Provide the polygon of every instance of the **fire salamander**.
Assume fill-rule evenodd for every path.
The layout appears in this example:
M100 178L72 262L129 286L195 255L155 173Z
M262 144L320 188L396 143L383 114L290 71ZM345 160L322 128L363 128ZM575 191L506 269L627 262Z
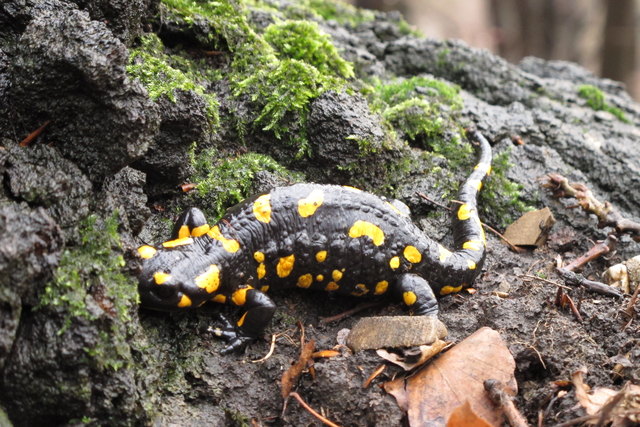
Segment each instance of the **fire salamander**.
M460 188L453 216L453 232L455 251L451 251L429 238L409 219L407 207L400 202L387 200L351 187L311 184L300 184L277 188L270 192L249 199L230 209L217 224L210 226L200 210L192 207L180 216L174 228L172 238L158 247L142 246L137 252L144 261L139 279L139 290L142 306L164 310L198 307L208 301L231 304L242 308L243 313L235 325L228 323L217 334L229 342L223 353L243 349L248 342L260 335L274 314L275 305L267 295L268 290L295 287L363 297L388 294L402 302L415 314L436 316L438 309L436 295L445 295L457 292L471 284L482 268L486 250L486 238L476 210L476 196L491 168L491 146L481 134L473 131L472 136L479 144L479 161L474 170Z

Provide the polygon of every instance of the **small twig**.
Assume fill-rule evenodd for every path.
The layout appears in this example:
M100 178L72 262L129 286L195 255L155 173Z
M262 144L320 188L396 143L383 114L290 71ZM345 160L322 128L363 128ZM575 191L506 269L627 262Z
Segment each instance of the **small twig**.
M23 147L27 146L44 131L45 128L49 125L51 121L47 120L38 128L27 135L19 144L19 146Z
M542 261L542 259L537 259L536 261L531 264L527 270L526 274L529 275L531 271L536 265Z
M598 227L602 228L606 226L614 227L617 234L627 233L636 241L640 241L640 223L626 219L608 202L601 202L594 197L592 193L585 185L577 183L569 183L568 179L558 174L547 174L547 182L544 186L553 189L555 195L559 197L572 197L576 199L583 210L596 215L599 221Z
M333 316L321 318L320 323L326 324L338 321L364 310L374 307L380 306L382 304L379 302L367 302L359 304L354 308L343 312Z
M520 341L516 341L516 343L520 344L534 351L538 357L539 360L544 370L545 369L546 371L547 368L545 363L540 353L536 348L536 347L532 345L525 342Z
M451 211L451 208L440 203L430 198L426 195L424 193L418 192L416 194L423 199L443 209Z
M319 420L325 424L332 427L340 427L339 425L327 419L317 412L312 408L303 400L299 394L295 392L292 392L287 396L295 398L302 407Z
M265 361L269 358L270 358L274 351L275 347L276 340L279 335L280 334L272 334L270 348L267 354L263 357L259 359L255 360L251 360L251 363L260 363Z
M386 364L382 364L376 368L373 372L363 383L362 388L368 388L372 381L386 369Z
M505 390L504 384L497 380L493 379L484 380L484 387L493 403L499 406L503 411L509 423L513 427L527 427L528 425L525 419L518 409L515 406L512 399Z
M564 297L566 300L570 308L577 320L581 323L583 322L582 316L580 314L573 300L569 295L565 294Z
M621 299L623 295L621 291L617 289L600 282L591 281L576 273L562 268L558 268L557 271L561 278L567 283L574 286L582 286L592 291L603 295L616 297Z
M525 274L526 275L521 275L518 277L523 278L527 278L536 280L556 286L567 290L571 290L572 288L547 279L536 276L535 275Z
M606 239L603 241L595 243L586 253L579 257L574 260L563 268L567 269L565 270L573 271L582 267L589 262L598 258L608 253L615 248L618 239L613 235L608 235Z

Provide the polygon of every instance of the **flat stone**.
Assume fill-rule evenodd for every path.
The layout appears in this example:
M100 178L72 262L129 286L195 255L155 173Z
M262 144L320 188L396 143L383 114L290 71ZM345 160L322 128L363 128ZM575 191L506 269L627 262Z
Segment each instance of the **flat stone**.
M430 316L386 316L384 317L369 317L360 319L352 329L347 338L347 346L356 352L361 350L385 348L410 347L430 344L447 336L447 328L438 318Z

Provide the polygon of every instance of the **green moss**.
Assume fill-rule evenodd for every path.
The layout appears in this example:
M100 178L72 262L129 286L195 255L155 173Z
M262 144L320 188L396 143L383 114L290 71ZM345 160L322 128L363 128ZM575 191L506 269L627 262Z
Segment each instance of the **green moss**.
M82 224L79 231L80 236L78 244L64 250L53 280L46 285L36 310L48 309L61 313L63 317L62 326L57 334L63 334L78 318L93 322L106 315L111 320L110 334L101 330L95 347L85 349L85 353L101 366L116 370L130 361L130 351L126 338L126 325L131 322L131 311L138 302L137 288L130 278L126 277L122 272L125 262L122 256L120 239L117 232L118 222L117 214L98 225L96 216L89 216ZM89 300L101 307L102 311L88 308Z
M376 81L366 89L364 94L368 97L372 111L380 113L384 120L383 125L406 137L411 142L429 150L433 153L447 158L452 169L462 166L472 151L469 144L463 143L458 135L464 130L458 120L458 116L463 104L458 87L436 79L425 77L413 77L408 79L397 79L388 83L383 83Z
M603 91L592 85L581 85L578 89L578 94L581 98L585 99L588 106L597 111L606 111L612 114L624 123L630 123L630 122L622 110L607 103Z
M306 124L311 100L328 90L343 90L346 86L345 78L353 76L352 66L338 55L328 36L322 33L315 24L302 21L289 21L273 24L267 28L264 35L258 33L248 22L246 7L240 2L218 2L191 0L161 0L169 12L182 18L188 25L198 19L208 22L210 29L210 40L215 47L228 49L233 55L229 80L232 86L234 96L250 96L256 108L252 122L265 130L273 132L277 138L282 139L298 148L298 155L308 154L308 143L306 133Z
M197 172L190 179L198 186L191 197L198 199L195 203L202 208L210 219L217 219L221 217L227 208L242 201L251 195L255 176L260 171L268 171L288 181L295 182L301 180L301 176L289 171L268 156L256 153L247 153L231 159L226 158L218 160L219 156L215 149L208 149L196 155L194 146L191 152L191 162Z
M296 59L312 66L321 74L333 75L345 78L350 78L354 76L352 64L341 58L328 35L321 32L316 22L308 21L288 21L270 25L265 29L264 38L277 52L278 57Z
M451 109L456 111L461 109L463 105L462 99L459 94L460 88L456 85L432 78L417 76L406 79L398 79L384 84L379 81L374 82L373 89L374 95L372 108L376 109L380 109L386 106L392 106L404 101L417 97L421 98L428 99L435 103L447 106Z
M311 11L318 16L325 20L332 20L344 25L348 24L352 26L356 26L361 23L375 20L375 13L369 10L357 8L347 3L340 0L301 0L301 5Z
M492 173L486 179L482 190L479 194L479 203L481 210L485 213L483 216L490 216L500 222L494 225L500 228L504 228L523 213L534 208L526 204L522 199L521 195L522 185L516 183L507 178L506 173L513 165L509 160L511 150L508 149L494 155L492 162Z
M199 81L206 80L204 76L188 66L187 60L176 55L168 55L164 53L164 47L160 39L154 34L149 34L141 37L141 47L130 50L129 63L126 68L128 74L133 78L137 78L146 88L150 98L154 101L163 95L175 103L177 90L192 91L204 98L207 106L206 112L212 125L217 125L219 121L218 112L218 102L215 95L207 92Z

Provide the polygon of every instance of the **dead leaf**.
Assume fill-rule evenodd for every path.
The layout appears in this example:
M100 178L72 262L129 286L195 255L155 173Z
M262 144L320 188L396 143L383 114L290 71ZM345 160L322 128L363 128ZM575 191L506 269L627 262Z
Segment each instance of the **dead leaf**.
M489 423L481 417L476 414L471 407L468 400L465 403L454 409L447 422L447 427L492 427Z
M548 207L539 210L527 212L513 223L507 227L504 234L504 238L512 244L519 246L541 246L545 242L548 232L556 221Z
M583 377L587 372L586 368L583 367L576 371L572 375L572 381L574 385L576 397L581 406L586 410L587 414L592 415L598 412L608 399L615 395L616 391L606 388L596 388L590 394L590 388L584 381Z
M311 340L302 347L300 356L297 362L296 362L282 375L281 384L281 396L286 399L289 395L293 386L297 379L301 374L303 370L311 359L312 354L315 348L315 341Z
M425 363L443 350L443 349L451 343L439 340L430 345L420 346L417 349L417 354L399 354L394 352L390 352L384 349L379 349L375 352L382 358L401 367L406 371L411 370Z
M475 412L491 425L500 425L504 415L496 409L485 391L483 382L491 378L503 382L514 395L517 393L517 385L514 377L515 361L497 331L484 327L462 341L409 379L398 379L384 384L384 389L395 397L399 406L408 411L409 425L414 426L444 426L447 419L457 407L468 401Z
M597 387L590 391L590 387L585 383L583 377L588 371L583 367L572 374L572 381L574 385L576 397L579 403L589 415L594 415L599 414L603 422L612 422L612 426L624 426L631 425L626 422L635 423L640 422L640 418L637 413L640 412L640 386L628 383L619 391L603 387Z

